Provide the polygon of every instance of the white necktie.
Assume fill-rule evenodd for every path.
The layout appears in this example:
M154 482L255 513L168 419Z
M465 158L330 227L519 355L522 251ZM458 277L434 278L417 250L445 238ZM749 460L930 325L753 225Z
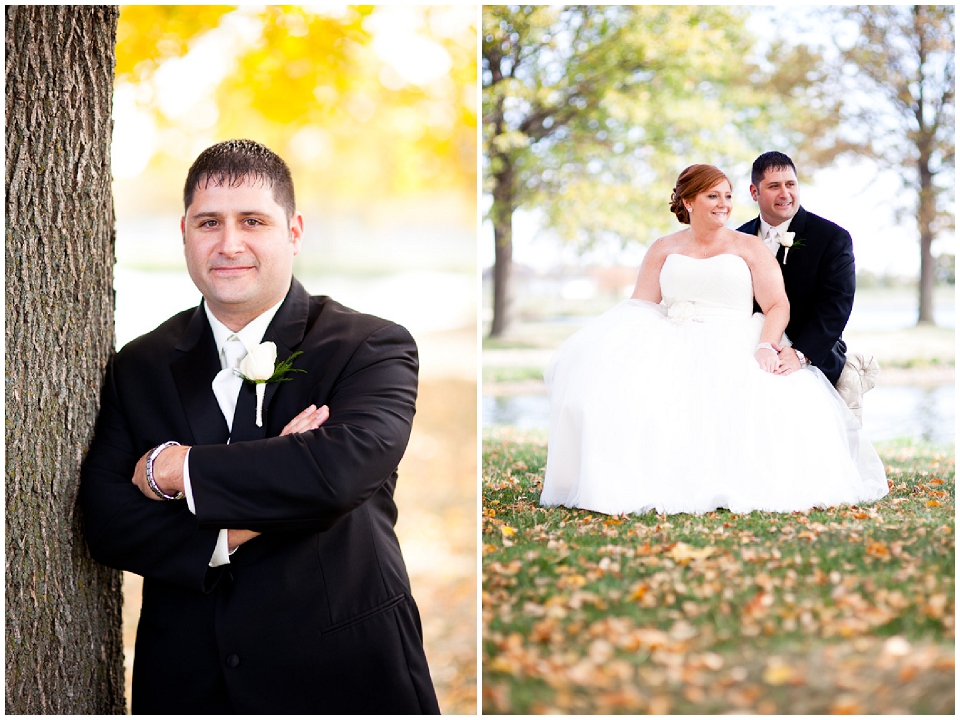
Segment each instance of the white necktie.
M778 251L781 237L779 231L775 228L772 227L767 230L765 241L764 239L765 244L775 256Z
M230 334L223 346L221 362L223 368L215 377L212 384L213 391L229 428L232 433L232 423L238 397L243 381L234 370L239 367L241 360L246 356L247 352L245 347L236 335Z

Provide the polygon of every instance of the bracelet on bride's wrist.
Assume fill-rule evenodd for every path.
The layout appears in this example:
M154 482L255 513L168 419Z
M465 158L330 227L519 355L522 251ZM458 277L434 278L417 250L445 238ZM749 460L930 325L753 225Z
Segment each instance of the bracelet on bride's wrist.
M776 354L776 350L772 344L764 342L759 344L756 349L758 351L764 349L772 351Z
M147 456L145 470L147 482L151 490L162 500L179 500L185 497L183 491L179 492L175 495L168 495L159 488L154 477L153 466L156 459L163 450L172 446L179 446L180 443L173 441L169 441L155 447Z

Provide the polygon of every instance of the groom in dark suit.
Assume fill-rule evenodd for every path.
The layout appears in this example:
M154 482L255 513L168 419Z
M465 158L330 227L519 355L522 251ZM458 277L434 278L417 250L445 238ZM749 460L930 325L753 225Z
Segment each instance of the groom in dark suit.
M404 327L353 311L326 297L311 297L292 276L292 262L300 247L304 221L295 209L292 179L284 161L262 145L243 140L220 143L201 153L188 173L181 225L188 271L204 298L200 307L180 313L123 348L108 365L94 440L83 465L80 495L87 541L97 561L144 576L142 607L136 642L132 704L134 713L439 713L423 649L420 620L394 530L396 469L408 440L415 409L418 365L416 345Z
M790 306L790 319L785 332L793 345L779 350L780 374L789 374L809 364L816 366L834 384L855 415L862 417L862 393L873 386L875 377L879 370L873 357L866 359L860 354L847 355L847 346L841 336L852 311L856 282L852 238L845 229L804 209L800 204L796 169L789 156L778 152L767 152L758 157L752 166L750 192L760 209L760 216L742 226L737 230L759 237L776 256L781 269Z

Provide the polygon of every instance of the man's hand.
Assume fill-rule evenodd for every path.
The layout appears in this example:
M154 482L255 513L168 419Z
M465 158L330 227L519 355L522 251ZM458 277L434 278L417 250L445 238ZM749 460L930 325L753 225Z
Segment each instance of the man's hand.
M183 491L183 461L190 446L173 446L163 450L155 459L153 465L154 479L158 487L169 496ZM320 427L330 416L328 405L318 408L312 404L290 421L282 430L281 436L314 430ZM138 462L135 468L133 481L145 496L154 500L161 500L148 485L146 477L146 460L152 447ZM259 532L243 529L228 529L228 546L231 553L246 542L258 536Z
M153 465L153 474L155 482L161 491L168 495L175 495L183 491L183 460L190 446L177 445L164 449L155 459ZM147 452L143 455L137 463L132 481L147 498L159 501L163 498L158 497L148 485L146 475L146 460L153 448Z
M285 426L280 434L281 436L305 432L317 429L329 418L330 414L328 406L324 405L318 408L314 405L311 405L294 418Z
M325 405L318 408L314 405L310 405L283 428L280 436L310 431L319 428L329 417L329 408ZM228 529L228 546L231 553L241 545L258 536L259 532L242 529Z
M261 534L261 533L244 529L228 529L228 546L231 553L239 547L239 546Z
M781 350L778 355L780 362L779 368L777 369L776 374L781 375L788 375L796 371L801 369L802 365L795 351L792 347L786 347Z

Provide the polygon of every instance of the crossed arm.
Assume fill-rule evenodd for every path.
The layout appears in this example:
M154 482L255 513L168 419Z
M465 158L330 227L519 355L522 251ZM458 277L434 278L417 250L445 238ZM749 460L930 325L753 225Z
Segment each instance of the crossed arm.
M177 445L165 449L158 454L153 464L153 476L158 488L167 495L176 495L184 491L184 463L191 446ZM312 404L290 421L281 431L280 436L306 432L319 428L330 416L329 408L325 405L318 407ZM146 452L136 464L132 481L148 499L162 501L149 486L146 475L146 460L152 450ZM243 529L228 529L228 545L231 552L244 543L259 535L259 532Z
M144 499L142 457L145 448L183 433L179 406L166 404L166 414L136 426L132 421L157 390L144 384L145 370L135 363L114 361L108 371L94 440L84 462L80 494L87 542L95 559L106 565L198 589L208 589L218 576L208 566L221 529L237 530L231 543L250 539L254 532L323 532L370 497L393 475L407 444L415 409L418 367L416 345L403 327L390 326L377 330L357 346L345 346L325 355L324 371L317 371L320 384L301 396L303 402L329 405L330 416L313 429L323 414L301 413L285 426L286 435L226 445L196 445L190 448L189 465L196 515L182 502L149 502ZM182 487L183 450L174 447L162 453L155 467L168 494Z

